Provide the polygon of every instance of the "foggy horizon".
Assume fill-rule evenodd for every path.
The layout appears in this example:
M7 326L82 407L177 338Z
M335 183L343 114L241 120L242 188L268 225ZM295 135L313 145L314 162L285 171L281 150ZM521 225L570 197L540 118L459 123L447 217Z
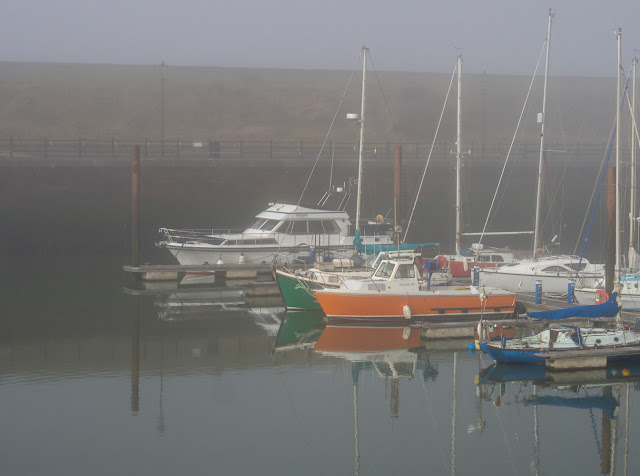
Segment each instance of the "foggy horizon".
M313 4L290 0L274 0L266 4L257 0L242 0L232 3L218 1L188 0L179 4L165 0L143 0L132 4L117 0L104 4L96 1L62 0L46 4L37 0L11 4L5 13L5 26L0 32L0 61L129 65L159 65L162 61L171 66L319 70L352 70L356 66L362 46L369 46L375 70L382 71L452 73L458 54L462 54L466 74L532 75L547 35L548 9L552 9L554 16L551 38L551 76L613 77L616 73L616 30L622 28L622 64L626 72L640 47L640 33L633 23L640 13L640 3L626 0L604 7L597 1L516 2L493 0L481 4L468 0L453 3L428 5L414 0L402 0L393 4L376 0L368 2L361 0L344 3L334 0ZM29 34L29 42L15 40Z

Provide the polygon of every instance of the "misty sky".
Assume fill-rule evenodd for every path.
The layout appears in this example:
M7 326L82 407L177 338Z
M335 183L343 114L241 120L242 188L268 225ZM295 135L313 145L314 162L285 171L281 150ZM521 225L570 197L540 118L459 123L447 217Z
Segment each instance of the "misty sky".
M464 56L465 71L532 75L546 33L548 8L556 12L552 34L552 75L615 76L616 60L615 30L622 27L623 65L628 70L632 58L640 49L640 0L618 0L611 2L591 0L374 0L73 0L3 0L2 5L2 27L0 31L0 61L35 61L126 64L158 64L163 60L169 65L328 69L353 69L362 45L369 46L376 70L452 72L459 48Z

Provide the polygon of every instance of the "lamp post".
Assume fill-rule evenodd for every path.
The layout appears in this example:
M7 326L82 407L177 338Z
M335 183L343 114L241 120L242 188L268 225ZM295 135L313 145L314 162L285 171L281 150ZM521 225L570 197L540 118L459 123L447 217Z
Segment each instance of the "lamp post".
M161 143L161 155L164 156L165 148L165 88L166 74L167 66L163 60L160 66L161 80Z

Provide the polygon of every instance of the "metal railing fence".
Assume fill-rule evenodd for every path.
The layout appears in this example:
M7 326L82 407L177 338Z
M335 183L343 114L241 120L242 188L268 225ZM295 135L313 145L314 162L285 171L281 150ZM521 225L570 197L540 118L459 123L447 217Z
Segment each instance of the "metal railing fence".
M323 150L321 141L290 141L265 140L261 141L229 140L193 140L179 139L162 141L145 139L139 140L100 140L80 138L76 139L22 139L10 137L0 139L0 157L24 158L89 158L96 159L129 158L132 145L140 145L141 157L160 159L232 159L237 160L254 159L281 159L314 160L322 150L323 158L332 159L337 162L358 161L358 143L327 142ZM575 144L568 145L548 144L547 159L560 161L578 159L582 161L599 162L608 150L605 143ZM470 144L465 147L465 158L481 161L503 161L509 149L509 143L492 144ZM393 161L395 142L370 142L365 144L365 155L380 160ZM431 148L431 143L400 143L404 161L424 161ZM522 144L514 147L511 153L511 161L538 160L538 144ZM435 145L431 161L441 162L455 159L455 147L453 143L443 141Z

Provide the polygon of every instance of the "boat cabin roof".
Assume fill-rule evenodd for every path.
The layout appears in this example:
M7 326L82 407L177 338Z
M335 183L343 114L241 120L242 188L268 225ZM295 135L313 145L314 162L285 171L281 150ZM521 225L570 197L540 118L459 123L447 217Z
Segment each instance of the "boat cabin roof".
M258 218L276 220L323 220L350 219L346 211L337 211L309 208L298 205L276 203L257 215L255 216Z

